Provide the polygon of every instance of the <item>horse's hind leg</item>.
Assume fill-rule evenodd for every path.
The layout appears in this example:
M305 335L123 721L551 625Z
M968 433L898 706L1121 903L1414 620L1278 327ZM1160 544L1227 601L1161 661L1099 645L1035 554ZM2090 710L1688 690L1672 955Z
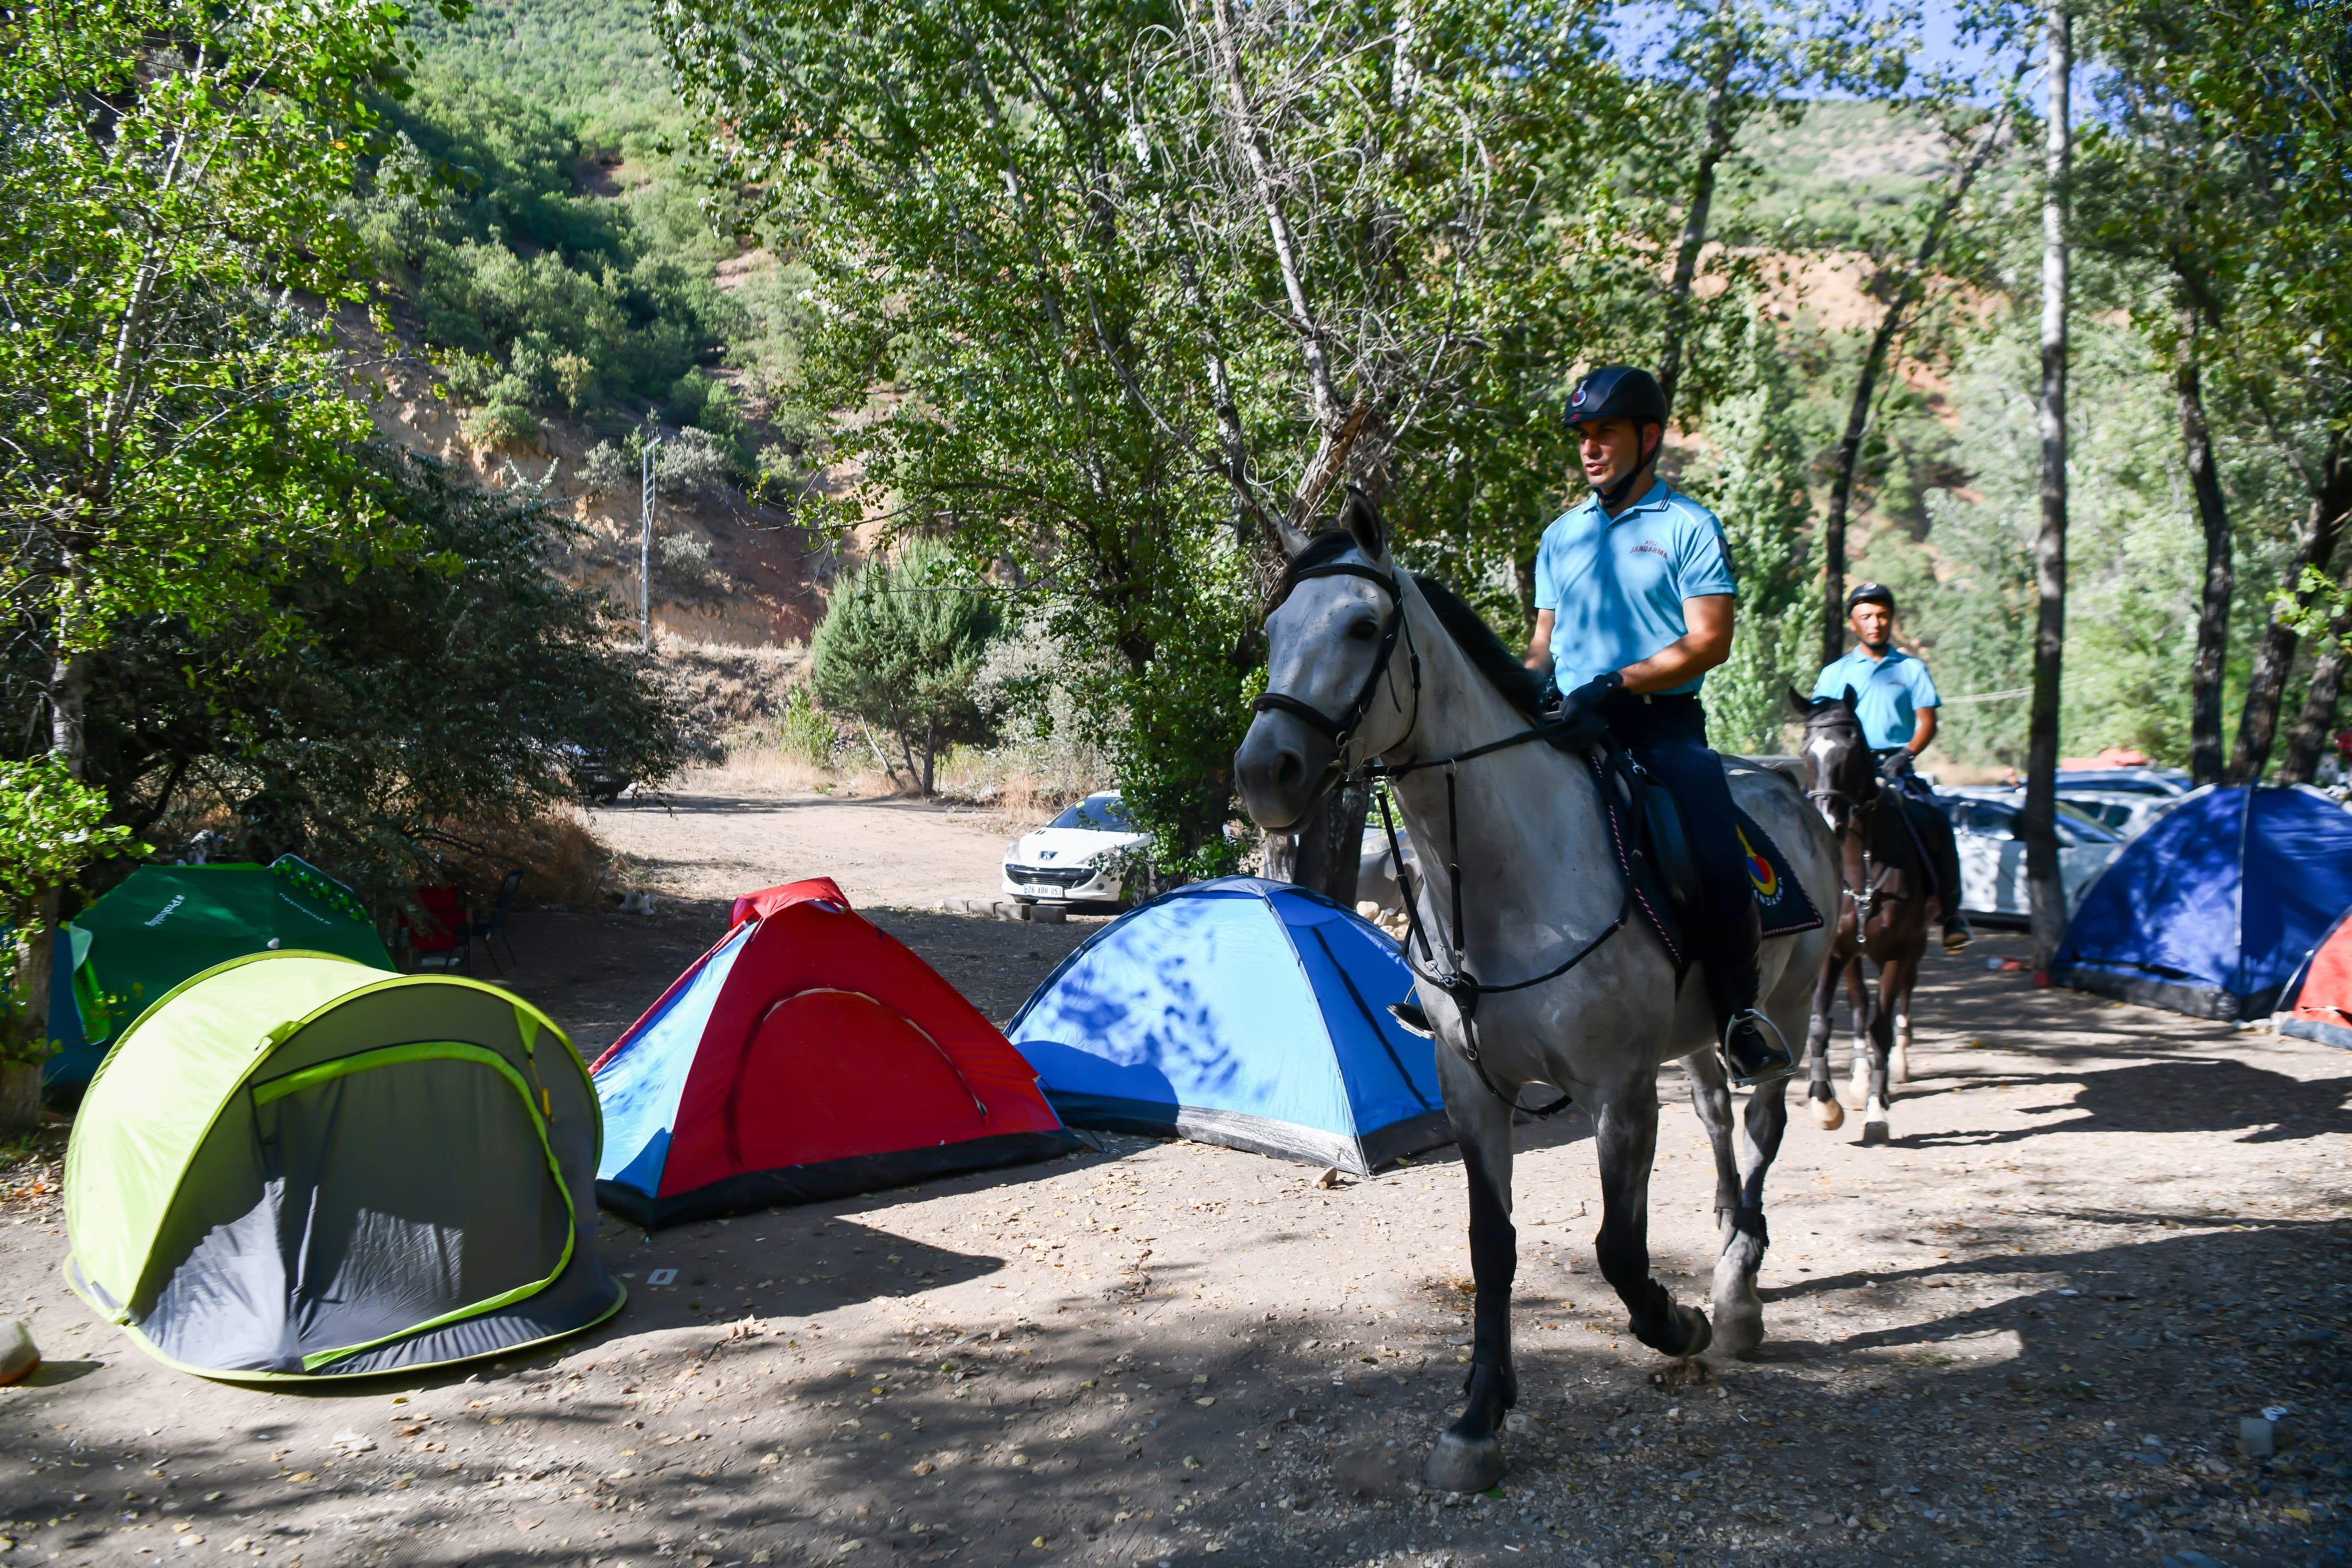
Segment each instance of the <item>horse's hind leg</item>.
M1881 965L1876 1007L1873 1009L1867 1048L1867 1076L1864 1097L1863 1143L1882 1144L1891 1139L1889 1065L1894 1038L1895 1005L1906 985L1912 961L1906 954L1890 960ZM1865 1064L1858 1060L1857 1069Z
M1507 1412L1517 1400L1510 1348L1510 1300L1516 1268L1516 1231L1511 1220L1512 1110L1480 1083L1474 1070L1451 1049L1441 1046L1438 1054L1446 1109L1462 1156L1468 1186L1470 1248L1475 1286L1473 1363L1465 1384L1466 1408L1439 1439L1424 1464L1423 1483L1439 1490L1479 1492L1494 1486L1507 1470L1499 1436Z
M1724 1068L1713 1051L1687 1057L1683 1063L1691 1079L1694 1107L1706 1129L1716 1158L1717 1179L1716 1208L1722 1243L1712 1282L1712 1321L1716 1347L1743 1358L1752 1354L1763 1338L1761 1303L1753 1285L1762 1254L1763 1224L1760 1206L1746 1198L1743 1171L1749 1162L1750 1149L1734 1146L1742 1131L1735 1125L1732 1101ZM1770 1137L1774 1152L1786 1123L1785 1079L1758 1089L1750 1103L1751 1121L1756 1102L1769 1098L1778 1115ZM1762 1176L1759 1168L1754 1178L1759 1199Z
M1828 1047L1832 1027L1830 1010L1843 963L1834 955L1824 962L1816 984L1807 1038L1808 1099L1817 1122L1823 1130L1833 1131L1843 1125L1844 1112L1832 1089Z
M1850 1087L1846 1103L1850 1109L1863 1110L1867 1099L1869 1048L1874 1025L1869 973L1864 958L1858 952L1852 961L1846 976L1851 1013L1853 1047Z
M1895 1014L1893 1045L1889 1071L1890 1084L1906 1084L1911 1078L1909 1054L1912 1038L1911 1004L1919 964L1915 959L1903 966L1899 991L1883 997L1885 1005L1891 1006Z
M1596 1251L1601 1273L1629 1310L1631 1332L1644 1344L1670 1357L1693 1358L1708 1346L1713 1334L1706 1314L1674 1302L1665 1289L1651 1278L1646 1232L1648 1189L1655 1152L1658 1103L1654 1069L1645 1069L1601 1089L1596 1099L1596 1140L1604 1209Z

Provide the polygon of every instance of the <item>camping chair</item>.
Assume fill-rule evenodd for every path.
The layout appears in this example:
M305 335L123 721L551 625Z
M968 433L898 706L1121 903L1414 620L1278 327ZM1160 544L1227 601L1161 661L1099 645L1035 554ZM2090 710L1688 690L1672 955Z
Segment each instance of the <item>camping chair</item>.
M461 958L470 969L470 950L474 926L462 890L454 885L422 885L410 889L414 912L403 911L401 924L407 953L419 970L426 966L427 960L438 956L444 969L453 968Z
M505 936L506 922L515 902L524 870L519 867L509 870L502 879L488 918L473 919L467 922L469 938L478 937L496 971L501 973L492 944L492 938L507 942L509 962L518 962L509 939Z

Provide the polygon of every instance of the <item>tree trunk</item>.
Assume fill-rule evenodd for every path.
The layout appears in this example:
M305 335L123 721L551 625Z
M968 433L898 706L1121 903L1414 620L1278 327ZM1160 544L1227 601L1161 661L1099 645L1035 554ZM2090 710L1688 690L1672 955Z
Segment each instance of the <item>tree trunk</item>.
M1537 557L1531 554L1527 557L1514 562L1514 588L1522 616L1525 637L1532 640L1538 614L1535 603Z
M1947 228L1992 152L2004 139L2005 113L1990 122L1924 230L1908 268L1875 330L1858 378L1836 458L1836 466L1822 534L1825 572L1820 658L1824 665L1835 661L1844 651L1845 616L1843 607L1847 520L1860 450L1865 437L1875 388L1910 308L1917 301L1921 280L1937 253Z
M1730 29L1733 23L1731 0L1717 0L1715 23L1723 30L1709 82L1705 138L1696 169L1669 290L1665 341L1661 349L1656 378L1671 412L1683 363L1687 303L1695 285L1696 268L1706 241L1718 167L1731 148L1730 87L1737 51Z
M2221 781L2224 768L2221 702L2232 580L2231 540L2225 501L2216 470L2201 393L2201 371L2193 317L2183 321L2187 344L2176 370L2175 382L2186 463L2204 533L2205 568L2191 679L2191 773L2198 786Z
M2352 607L2334 616L2329 626L2329 645L2315 662L2304 706L2290 733L2277 781L2284 784L2312 783L2321 758L2326 752L2343 684L2347 657L2344 638L2352 634ZM2352 573L2348 573L2338 582L2338 595L2352 595Z
M1845 618L1843 601L1845 590L1847 516L1860 449L1864 438L1874 389L1901 311L1891 304L1872 341L1851 401L1845 426L1837 452L1836 466L1822 530L1822 547L1825 571L1820 646L1821 662L1826 667L1844 653Z
M2042 522L2035 552L2039 605L2033 654L2026 796L2019 828L2026 845L2032 936L2036 971L2046 973L2064 931L2067 911L2055 834L2055 777L2058 761L2066 569L2067 479L2066 386L2068 364L2069 247L2067 205L2071 154L2069 93L2072 61L2071 22L2064 0L2055 0L2048 12L2046 68L2049 93L2043 209L2042 380L2040 408Z
M2259 781L2273 742L2281 703L2298 640L2284 606L2274 609L2257 652L2227 773L2230 784ZM2304 602L2302 585L2305 569L2327 570L2348 508L2352 508L2352 453L2346 452L2341 433L2332 437L2320 476L2320 484L2286 569L2285 584L2299 605Z
M1265 875L1270 879L1287 881L1320 893L1352 910L1357 899L1362 839L1370 802L1370 790L1351 780L1325 795L1294 833L1269 839Z
M920 777L920 795L928 799L934 795L935 766L937 752L937 721L935 718L927 721Z

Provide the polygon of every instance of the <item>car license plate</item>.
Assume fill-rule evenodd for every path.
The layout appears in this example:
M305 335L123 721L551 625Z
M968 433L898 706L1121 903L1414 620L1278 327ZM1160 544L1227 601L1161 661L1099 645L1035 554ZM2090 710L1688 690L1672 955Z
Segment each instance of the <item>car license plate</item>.
M1032 895L1038 896L1052 897L1061 893L1063 889L1049 884L1038 884L1033 883L1024 885L1024 890Z

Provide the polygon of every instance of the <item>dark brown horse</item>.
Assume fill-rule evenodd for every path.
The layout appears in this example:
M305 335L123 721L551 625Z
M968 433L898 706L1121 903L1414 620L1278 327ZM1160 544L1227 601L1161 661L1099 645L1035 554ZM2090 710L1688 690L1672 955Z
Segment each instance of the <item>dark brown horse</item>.
M1807 794L1839 842L1843 889L1834 942L1819 979L1808 1034L1809 1101L1821 1126L1835 1130L1845 1120L1832 1089L1828 1056L1831 1004L1841 977L1849 984L1855 1045L1851 1103L1864 1112L1864 1143L1887 1142L1889 1081L1907 1081L1910 998L1939 901L1899 792L1883 780L1854 710L1854 692L1850 687L1842 698L1808 700L1791 690L1790 700L1806 727L1801 751ZM1880 984L1874 1003L1862 960L1877 963Z

